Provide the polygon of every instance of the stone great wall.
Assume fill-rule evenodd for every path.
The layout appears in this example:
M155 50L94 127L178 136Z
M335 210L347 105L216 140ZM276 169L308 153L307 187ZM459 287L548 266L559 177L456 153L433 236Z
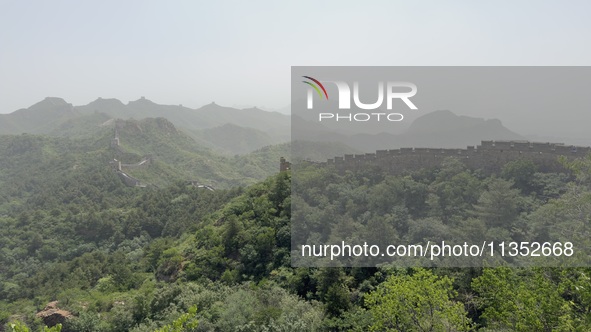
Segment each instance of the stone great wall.
M123 171L122 167L140 167L147 166L151 164L151 157L146 156L139 162L135 164L124 164L120 161L116 159L110 160L110 165L125 185L132 187L147 187L140 180L130 175ZM111 142L111 148L119 152L122 152L120 145L120 141L118 129L118 124L116 122L114 132L114 137Z
M540 171L548 172L559 171L564 171L564 167L558 160L558 156L563 156L570 160L586 156L591 152L591 147L570 146L559 143L541 143L525 141L482 141L480 145L474 146L469 146L465 149L419 148L405 148L390 150L379 150L374 153L358 154L347 154L342 157L336 157L325 162L314 163L323 166L333 166L341 175L346 171L356 171L373 167L377 167L393 175L397 175L413 170L437 168L445 158L450 157L458 159L471 169L479 169L488 174L499 171L507 162L520 159L530 160L536 163ZM285 171L291 168L291 164L283 158L280 161L280 171Z
M145 188L149 186L158 187L153 184L146 184L124 171L128 169L147 168L153 164L153 157L150 155L146 155L138 163L122 163L120 160L114 159L109 162L110 166L116 173L125 185L132 187L140 187ZM114 135L113 139L111 140L110 147L117 152L122 153L126 152L122 148L119 133L119 128L120 122L116 120L115 122ZM191 180L184 181L187 185L191 185L197 188L202 188L211 191L215 191L214 187L210 185L200 183L199 181Z

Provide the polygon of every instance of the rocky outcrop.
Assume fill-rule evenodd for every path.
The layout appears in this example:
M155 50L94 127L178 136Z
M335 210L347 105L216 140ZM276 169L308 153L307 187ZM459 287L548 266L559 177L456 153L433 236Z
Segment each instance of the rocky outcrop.
M63 324L69 319L73 317L73 314L65 310L59 309L58 305L58 301L53 301L48 303L44 309L36 314L36 317L40 318L44 323L47 327L52 327L58 324Z

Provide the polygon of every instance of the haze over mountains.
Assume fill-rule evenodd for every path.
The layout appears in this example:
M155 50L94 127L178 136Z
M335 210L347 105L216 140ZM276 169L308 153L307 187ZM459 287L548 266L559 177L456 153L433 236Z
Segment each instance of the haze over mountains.
M296 160L306 159L320 161L342 155L372 152L379 149L394 149L404 147L464 148L469 145L478 145L481 140L526 140L527 138L504 127L500 120L459 116L450 111L437 111L423 115L407 125L406 130L370 133L352 133L348 130L336 131L334 125L329 128L310 120L255 108L241 109L221 106L213 103L194 110L180 105L160 105L144 98L125 104L116 99L98 99L86 105L74 106L60 98L48 97L30 107L0 116L0 141L8 144L6 151L0 149L0 157L15 159L14 150L26 154L21 158L27 164L62 163L58 160L69 160L60 171L66 173L76 167L78 172L99 167L107 168L114 158L124 164L123 171L139 180L144 185L164 186L177 181L195 181L221 188L255 183L277 172L280 157ZM17 179L27 175L18 171L28 169L15 164L14 168ZM150 160L149 167L134 167L144 160ZM38 147L35 151L28 151L29 145ZM119 139L117 145L112 144L116 134ZM290 144L291 135L297 140ZM297 130L292 135L292 124Z
M290 121L289 116L275 112L268 112L256 108L240 109L220 106L214 103L196 109L192 109L178 105L161 105L144 98L125 104L116 99L106 99L100 98L86 105L74 106L61 98L49 97L28 108L18 110L10 114L0 114L0 134L18 134L23 133L61 135L69 135L71 130L79 133L81 128L90 129L112 118L129 119L138 119L163 117L204 145L223 152L233 154L247 153L268 145L283 143L290 139ZM231 144L227 142L241 142L238 144Z
M279 158L290 156L290 118L282 114L264 111L255 108L242 110L210 104L196 110L177 106L159 105L143 98L126 105L115 99L100 99L86 106L74 106L60 98L50 97L28 108L0 116L0 160L11 161L4 169L12 175L7 178L27 182L31 175L46 172L83 176L101 170L117 170L137 179L142 186L164 186L181 181L210 185L217 189L253 184L277 173ZM339 154L357 152L349 147L333 144L316 144L314 158L320 160ZM122 165L117 169L118 161Z
M181 105L160 105L143 97L125 104L117 99L100 98L86 105L74 106L61 98L49 97L31 106L8 114L0 114L0 134L17 134L26 133L73 137L89 135L100 128L112 125L113 119L126 119L165 118L181 131L192 138L196 145L223 155L247 154L267 146L287 143L290 139L292 119L288 115L254 108L240 109L222 106L212 103L197 109L188 108ZM477 145L482 140L526 140L527 138L504 127L500 120L455 115L452 111L443 110L425 114L418 118L405 129L398 129L387 132L361 133L352 133L346 130L337 131L334 125L326 127L309 119L293 118L294 126L298 131L296 138L310 141L339 144L338 151L361 152L371 152L377 149L390 149L404 147L426 147L463 148L468 145ZM323 152L314 157L324 156ZM325 144L323 151L329 150Z
M311 141L334 142L339 142L358 150L366 152L372 152L378 149L394 149L404 147L463 148L469 145L477 145L482 140L527 140L524 136L515 133L503 126L500 120L494 119L486 119L455 115L452 111L443 110L425 114L414 121L409 128L398 134L386 132L381 132L373 134L363 133L350 133L346 131L334 131L334 124L330 129L318 123L314 123L300 118L294 118L294 128L296 128L296 137L305 137Z

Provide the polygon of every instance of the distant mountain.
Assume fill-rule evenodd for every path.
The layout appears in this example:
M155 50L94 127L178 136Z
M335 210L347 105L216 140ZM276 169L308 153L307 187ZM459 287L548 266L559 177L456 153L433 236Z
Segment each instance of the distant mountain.
M281 143L266 133L258 129L243 127L228 123L224 125L212 128L209 128L197 131L193 131L191 135L200 143L222 153L233 154L243 154L254 151L265 146Z
M73 138L92 137L104 127L112 124L115 120L106 114L98 112L86 115L81 115L71 119L69 119L55 125L47 134L51 136L68 137Z
M291 105L288 105L286 106L275 110L278 112L283 114L287 114L287 115L291 114Z
M285 157L289 160L302 159L304 156L297 155L297 151L304 150L308 152L311 160L323 160L333 157L333 154L359 153L360 151L340 143L324 142L295 142L293 148L291 144L287 143L265 146L246 154L230 156L221 155L197 142L164 118L149 118L141 120L118 120L109 124L113 136L116 130L120 145L116 149L114 157L124 164L136 164L149 156L151 162L148 167L124 167L124 171L146 183L160 185L164 185L174 181L191 179L217 187L227 187L231 185L241 185L250 184L279 172L279 157ZM231 126L224 126L230 129L236 129ZM292 150L296 151L296 155L292 155Z
M98 129L102 123L111 119L130 119L165 118L177 127L193 133L195 138L200 138L202 143L220 152L233 153L248 153L266 145L287 142L290 138L290 116L281 113L265 111L257 108L239 109L225 107L212 103L197 109L186 108L181 105L160 105L143 97L138 100L125 104L116 99L100 98L86 105L73 106L60 98L48 98L26 109L22 109L10 114L0 115L0 134L18 134L22 133L55 135L62 136L89 134Z
M124 165L134 165L146 158L151 161L143 167L123 166L123 171L135 177L145 184L162 185L180 180L196 180L219 186L229 178L234 178L231 171L218 166L222 163L222 158L216 155L210 150L197 144L193 139L179 130L169 120L162 118L147 118L140 120L117 120L109 125L112 139L117 135L117 145L113 149L113 158L118 160Z
M126 188L110 164L115 159L120 162L122 171L138 180L145 185L167 186L176 182L194 181L212 186L217 189L253 184L278 172L279 168L279 157L285 154L288 148L275 146L242 156L224 156L198 144L193 139L164 118L148 118L140 120L119 120L109 121L88 135L74 138L24 134L0 136L0 187L30 184L45 183L45 177L50 177L56 181L71 181L72 176L95 179L97 171L106 174L113 180L112 184L119 188ZM55 185L56 190L68 186L60 183ZM94 117L98 121L102 113L95 113Z
M69 165L60 171L66 172L74 167L94 167L111 169L108 162L115 159L121 162L123 171L143 183L160 186L179 181L191 180L221 188L255 183L277 172L280 156L292 160L292 146L288 142L290 138L290 117L253 108L240 110L212 104L193 110L181 106L159 105L144 98L125 104L116 99L98 99L86 105L76 107L59 98L47 98L38 104L0 117L0 141L11 142L0 154L10 154L11 168L21 178L20 169L27 169L46 161L68 160ZM333 153L354 153L359 151L343 144L329 142L315 143L297 142L296 149L304 145L316 161L332 157ZM26 157L17 157L20 153L26 153Z
M232 160L233 164L241 168L241 172L251 177L260 177L264 174L267 176L276 173L279 169L279 159L284 156L288 161L292 161L306 159L316 161L324 161L337 155L351 154L360 153L360 151L347 146L341 143L325 142L315 142L295 141L297 142L272 145L263 147L255 151L245 155L235 156ZM300 155L297 151L305 151L307 155Z
M48 97L43 100L25 109L21 109L9 114L0 114L0 134L9 134L32 133L42 134L51 132L55 127L64 122L77 117L81 116L81 113L70 104L60 98Z
M504 127L500 120L496 119L485 119L466 116L459 116L447 110L431 112L416 119L405 133L399 135L400 142L408 146L417 147L425 147L462 148L468 145L476 145L482 140L526 140L526 138Z
M374 134L364 133L353 134L342 131L336 133L327 128L316 123L297 118L294 127L298 128L298 133L293 134L297 137L306 137L309 141L330 142L340 142L355 149L366 152L370 152L380 149L394 149L404 147L460 148L464 148L469 145L477 145L482 140L526 140L526 138L504 127L499 119L486 119L464 116L459 116L450 111L434 111L416 119L404 133L396 134L383 132Z
M84 106L73 106L60 98L48 98L26 109L22 109L6 115L0 115L0 134L10 134L31 133L73 138L82 137L90 137L118 119L135 120L150 118L164 118L181 132L190 134L190 144L198 146L200 150L230 155L251 153L265 146L288 142L291 138L291 117L284 114L264 111L258 108L240 109L222 106L212 103L197 109L186 108L181 105L160 105L142 97L138 100L124 104L120 100L100 98ZM462 148L468 145L476 145L482 140L525 140L526 138L504 127L499 120L456 115L450 111L435 111L418 118L405 130L390 123L381 124L381 129L373 132L352 123L343 128L335 129L334 124L330 126L314 122L312 118L293 117L293 126L299 129L294 133L293 139L297 141L330 142L340 144L356 151L369 152L378 149L393 149L403 147L427 147ZM319 155L316 151L310 158L315 158ZM152 140L148 137L144 137L145 143ZM390 131L388 126L398 128Z
M486 120L479 118L457 115L448 110L439 110L424 115L413 121L406 133L419 134L424 134L443 133L452 131L461 130L472 127L479 126L485 123L500 125L500 121L496 120Z
M115 118L128 119L132 118L136 119L164 117L180 128L185 128L191 130L199 130L217 127L229 124L259 130L274 138L289 139L290 125L289 116L275 112L269 112L257 108L239 109L221 106L214 103L209 104L197 109L186 108L181 105L160 105L142 97L138 100L130 102L126 105L115 99L104 99L100 98L87 105L75 107L81 112L87 114L94 112L101 112Z
M115 117L120 117L116 114L123 114L127 106L117 99L112 98L110 99L102 98L98 98L98 99L86 105L82 106L77 106L76 108L83 113L88 114L99 112Z

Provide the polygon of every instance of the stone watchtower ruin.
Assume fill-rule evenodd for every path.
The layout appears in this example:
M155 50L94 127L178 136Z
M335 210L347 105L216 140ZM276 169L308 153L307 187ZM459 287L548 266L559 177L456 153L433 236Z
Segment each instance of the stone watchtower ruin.
M281 157L280 160L280 172L284 172L290 170L291 168L291 163L287 161L286 160L284 157Z

